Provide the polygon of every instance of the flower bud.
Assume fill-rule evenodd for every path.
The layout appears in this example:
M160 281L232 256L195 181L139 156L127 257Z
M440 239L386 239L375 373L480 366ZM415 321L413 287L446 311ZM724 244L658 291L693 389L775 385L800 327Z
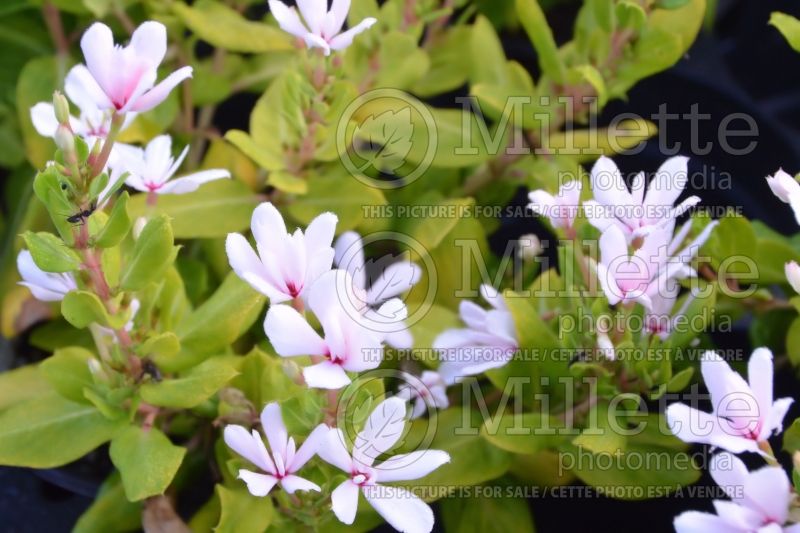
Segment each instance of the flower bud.
M69 104L65 96L58 91L55 91L53 97L53 102L56 118L59 124L67 126L69 129L70 119L70 115Z
M134 223L132 230L134 239L136 240L138 239L147 223L147 219L144 217L138 217Z
M526 259L530 260L533 259L542 253L543 249L540 239L534 234L527 234L522 236L518 240L518 247L517 251L518 255L521 259Z
M795 291L795 292L800 293L800 266L796 261L791 261L785 264L785 274L787 279L789 283Z
M69 127L60 123L56 131L54 139L57 146L65 156L69 154L73 154L75 151L75 142L73 134Z

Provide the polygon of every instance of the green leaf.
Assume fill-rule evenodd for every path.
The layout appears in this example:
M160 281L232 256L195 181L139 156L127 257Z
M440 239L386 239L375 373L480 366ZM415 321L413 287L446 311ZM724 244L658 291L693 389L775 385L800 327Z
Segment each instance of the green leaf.
M217 533L263 533L271 524L275 515L275 511L270 499L253 497L247 490L239 489L230 489L221 485L216 485L216 493L220 502L220 517L219 522L214 530Z
M524 454L532 454L548 448L556 448L565 438L557 433L564 424L553 418L537 413L502 413L500 420L487 419L481 429L481 436L497 447L513 453Z
M84 388L93 384L93 380L88 364L90 360L94 359L94 355L87 350L79 347L69 347L57 350L51 356L41 363L40 370L48 381L57 392L67 399L79 403L91 404L84 395Z
M53 156L54 145L51 139L42 137L33 126L29 110L38 102L51 102L53 91L61 85L61 81L66 73L64 67L67 65L60 65L56 58L44 56L33 59L27 63L19 74L16 87L16 105L18 112L18 119L22 131L26 155L28 160L34 168L42 168Z
M34 179L33 186L35 195L45 206L59 234L66 244L71 246L74 241L73 226L67 219L75 210L72 204L66 197L61 185L66 182L66 178L60 177L56 169L52 166L38 173Z
M387 173L392 173L402 166L413 144L414 125L411 119L411 110L408 106L398 111L388 110L376 116L371 115L359 125L357 125L353 135L362 141L354 146L355 153L366 161L360 170L363 172L371 167Z
M375 89L385 87L401 90L408 89L423 77L429 68L430 62L427 53L418 47L417 38L410 34L398 31L391 31L381 36L381 43L379 61L383 65L392 64L391 68L383 68L378 71L373 85Z
M443 499L440 505L442 519L445 531L463 533L482 533L486 531L512 531L516 533L534 533L534 527L527 501L524 497L514 497L514 487L508 485L499 497L473 496Z
M235 377L231 383L232 386L242 391L249 400L260 410L263 406L272 401L282 402L291 398L305 393L305 389L294 382L283 370L283 360L275 355L270 355L255 347L251 352L244 357L240 368L239 375Z
M184 375L173 379L165 379L160 382L144 384L139 390L143 400L150 404L160 406L185 409L195 407L213 395L237 374L236 369L232 367L228 361L223 359L212 358L195 367Z
M98 297L94 293L80 290L67 293L61 303L61 310L62 314L67 321L75 327L80 329L88 327L91 323L97 323L103 326L115 328L121 327L124 323L117 317L110 317L105 307Z
M508 77L506 67L506 57L500 40L491 22L483 16L479 15L476 19L471 32L470 50L472 59L470 80L472 84L485 83L503 85L508 83ZM464 49L460 52L464 55Z
M117 245L126 237L132 226L132 222L127 209L127 205L129 198L128 192L124 191L116 200L108 219L102 229L96 237L94 242L96 246L103 248L109 248ZM138 195L143 197L147 195Z
M472 65L469 54L463 53L470 45L472 30L468 27L453 26L441 35L435 46L429 49L428 53L430 65L425 75L413 86L413 93L423 97L427 97L444 93L457 89L465 84Z
M537 51L541 68L545 75L557 83L563 83L565 79L565 68L559 54L551 29L537 0L516 0L516 8L521 24Z
M616 415L609 410L607 404L602 403L590 410L589 415L590 424L577 436L571 440L572 444L590 453L612 455L619 453L625 449L626 444L626 440L625 436L618 433L612 425L612 416L616 422Z
M157 358L156 362L167 371L184 369L203 359L207 355L225 348L237 339L255 322L265 303L265 297L254 290L246 283L238 278L235 273L231 272L212 296L198 308L181 322L176 331L181 342L182 352L175 357L163 360Z
M0 414L0 464L8 466L18 466L36 468L51 468L61 466L79 458L111 439L118 429L119 424L106 418L95 407L71 402L63 398L54 391L15 405Z
M172 9L193 33L203 40L216 47L235 52L254 53L272 52L282 50L291 50L293 47L291 38L287 33L260 22L249 21L234 10L221 3L210 0L200 0L189 6L181 2L173 4Z
M638 31L646 24L647 16L641 5L635 2L628 0L623 0L616 4L616 17L621 28L629 28Z
M102 485L98 494L90 506L80 517L74 527L73 533L119 533L139 530L141 526L141 520L142 510L139 504L127 501L118 472L114 472Z
M120 473L126 497L130 501L137 501L163 493L168 487L181 464L187 449L173 445L167 436L156 428L144 429L137 426L129 426L121 431L112 440L110 448L110 456L113 463Z
M800 318L795 318L790 325L786 335L786 350L791 362L795 367L800 366Z
M229 233L243 231L249 226L251 213L258 203L258 199L243 182L232 180L218 180L204 185L195 192L179 195L163 195L159 198L155 212L169 217L174 238L179 239L193 239L223 237ZM136 218L147 214L146 195L135 195L130 202L131 217Z
M52 392L52 388L48 382L41 373L38 365L28 365L18 368L5 371L0 374L0 412L15 405L31 399L37 398L48 393Z
M29 231L23 234L23 238L31 254L35 264L45 272L58 273L70 272L75 270L80 266L81 262L79 256L71 249L67 247L61 239L51 233L43 232L34 233Z
M776 27L795 51L800 52L800 20L787 14L779 12L772 12L770 17L769 24Z
M137 354L144 357L148 356L156 358L168 358L176 354L180 351L180 342L177 337L173 332L165 332L150 337L143 343L136 348Z
M800 418L793 421L790 427L785 430L782 437L782 448L785 452L793 454L800 449Z
M121 277L121 287L126 290L139 290L151 282L160 279L166 270L172 263L177 253L177 248L173 247L174 239L168 216L161 215L149 220L135 244L132 256L127 262Z
M656 7L669 10L678 9L686 5L692 1L690 0L656 0Z

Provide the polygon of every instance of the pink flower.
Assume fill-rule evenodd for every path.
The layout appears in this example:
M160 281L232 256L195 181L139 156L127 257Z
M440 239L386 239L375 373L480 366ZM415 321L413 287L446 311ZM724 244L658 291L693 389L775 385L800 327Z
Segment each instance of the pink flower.
M554 228L570 228L573 224L579 209L579 205L582 188L582 182L579 180L574 180L562 185L555 196L544 190L536 190L529 193L529 199L531 202L528 206L531 210L538 214L549 218Z
M261 473L240 469L238 475L247 485L249 492L254 496L265 497L276 484L281 486L287 493L291 494L298 490L303 491L313 490L319 492L321 487L295 474L317 453L319 447L329 430L327 426L321 425L314 429L298 450L293 438L289 438L282 418L279 405L273 402L265 406L261 414L262 429L267 438L272 456L267 450L261 437L254 428L250 434L245 427L237 425L226 425L224 432L224 440L228 447L260 469Z
M466 324L467 328L445 330L433 341L433 349L441 354L442 362L438 370L446 384L452 384L461 377L478 374L494 368L498 368L507 364L519 347L515 323L501 295L493 287L483 284L480 288L481 295L493 308L487 311L471 301L462 301L459 308L462 321Z
M80 86L83 93L87 94L100 110L110 109L122 114L132 111L141 112L148 111L163 101L174 87L192 75L192 67L186 66L177 70L156 85L157 69L166 54L167 44L166 27L159 22L146 21L134 31L129 45L124 47L115 44L110 27L98 22L93 24L84 34L81 40L81 46L87 66L79 65L71 70L66 81L67 85Z
M230 172L223 169L213 169L205 170L186 175L176 179L171 179L182 163L188 152L189 146L185 147L176 160L172 157L172 138L168 135L160 135L149 142L145 149L134 147L129 147L121 153L121 167L129 173L125 182L128 186L143 192L150 192L158 194L184 194L196 191L203 184L217 179L230 178Z
M414 378L410 380L398 391L397 396L405 400L413 400L413 406L411 415L411 419L419 418L429 408L446 409L449 405L449 400L446 393L446 384L443 377L437 372L428 370L423 371L419 379Z
M706 413L681 403L672 404L667 408L666 415L670 428L675 435L685 442L704 443L719 447L734 453L749 452L763 453L758 444L765 441L775 432L781 430L783 417L794 400L784 397L773 402L773 367L771 350L759 347L752 354L748 364L748 383L713 351L706 352L701 365L702 375L711 397L713 413Z
M352 304L357 298L353 292L352 280L349 274L342 270L332 270L320 277L311 288L308 298L308 305L322 326L324 336L320 336L297 310L287 305L274 305L269 308L264 324L265 332L277 353L282 357L315 356L321 360L303 369L303 375L308 386L317 388L338 389L352 382L345 372L359 372L376 368L381 362L383 357L382 334L366 327L360 310ZM394 305L392 300L383 305Z
M377 20L370 17L365 19L349 30L341 32L350 8L350 0L333 0L330 11L327 10L327 0L297 0L297 5L305 23L303 23L294 7L288 7L283 3L277 0L269 0L269 7L281 29L295 36L303 39L308 47L318 47L324 50L325 55L329 55L331 50L341 50L347 48L352 42L354 37L370 28Z
M700 201L699 197L691 196L677 206L673 205L684 189L688 181L687 158L679 156L673 157L665 161L651 181L645 195L645 176L643 171L634 178L630 193L619 170L612 160L603 156L598 159L591 171L592 188L594 199L584 203L584 210L590 223L601 231L606 231L610 226L618 227L629 242L652 231L664 228L671 232L674 227L675 219Z
M600 262L597 266L597 274L601 286L611 306L621 301L625 303L635 301L640 303L649 310L653 308L652 299L657 295L665 295L669 292L667 285L675 278L680 279L696 275L695 271L689 265L718 222L713 221L685 248L678 250L688 234L692 223L687 222L673 238L671 228L659 228L652 231L645 237L642 246L631 254L628 250L628 242L622 230L616 225L609 226L599 238Z
M685 313L696 297L695 293L689 294L679 309L673 312L677 299L680 287L676 280L669 280L665 289L664 294L656 293L651 297L651 309L647 310L645 314L644 325L645 332L656 335L662 340L667 340L678 322Z
M248 283L257 291L269 297L271 303L279 303L305 296L314 281L324 273L330 271L334 256L332 244L338 217L331 213L324 213L316 217L308 226L304 234L298 227L292 234L288 233L280 212L270 203L262 203L253 211L251 229L256 242L257 254L242 234L230 233L226 241L226 250L230 264L238 276Z
M752 532L773 533L800 533L800 525L784 526L789 518L789 511L793 496L789 479L781 467L766 466L754 472L748 472L743 462L732 454L720 453L712 458L709 469L713 479L728 495L732 501L717 500L713 502L717 514L694 511L685 512L674 519L674 526L677 533L748 533Z
M331 493L332 510L339 520L346 524L353 524L358 507L359 493L363 494L372 507L396 530L408 533L427 533L432 530L434 522L433 512L425 502L408 489L383 483L414 480L424 477L450 460L450 456L445 452L437 450L422 450L396 455L377 465L373 464L376 458L394 448L404 431L406 420L406 404L401 398L393 397L380 403L369 416L362 431L356 436L351 453L347 451L342 429L334 429L329 432L318 452L320 458L345 472L349 477Z
M363 313L371 328L385 333L386 344L399 349L411 349L413 342L413 338L404 320L399 318L406 315L406 308L384 307L384 311L390 311L390 315L380 315L379 310L384 303L409 291L421 278L421 270L417 265L407 260L394 261L382 268L376 279L368 280L367 276L370 271L365 260L362 240L358 233L351 231L342 234L337 240L334 247L335 252L334 265L349 272L356 288L364 297ZM379 263L385 263L392 260L391 255L380 259Z

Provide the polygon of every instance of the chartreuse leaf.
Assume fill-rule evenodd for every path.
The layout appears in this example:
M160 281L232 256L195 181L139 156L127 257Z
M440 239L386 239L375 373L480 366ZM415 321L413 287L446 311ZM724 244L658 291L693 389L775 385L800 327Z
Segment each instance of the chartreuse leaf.
M41 269L46 272L57 273L69 272L75 270L79 267L81 262L79 256L71 249L67 247L61 239L50 233L44 232L34 233L29 231L23 234L23 238L30 252L35 264Z
M516 497L513 491L515 487L507 486L505 491L496 497L492 496L474 496L443 499L440 505L442 520L445 530L462 533L481 533L485 531L512 531L520 533L534 533L534 528L527 501L524 497Z
M137 354L144 357L149 356L155 358L168 358L176 354L180 351L180 342L176 335L172 332L167 332L155 335L150 337L144 342L139 345L136 349Z
M78 290L80 291L72 291L66 294L61 305L61 312L65 319L71 324L77 328L85 328L93 323L97 323L103 326L115 328L119 327L125 323L117 317L110 317L105 306L95 294L87 291Z
M685 349L690 342L703 332L711 323L717 299L717 285L708 285L700 288L696 296L686 309L680 321L673 330L669 338L669 348ZM682 298L676 306L677 309L681 309L687 298L692 297L687 295Z
M111 460L120 473L126 497L130 501L138 501L148 497L163 494L171 482L180 466L186 451L184 448L173 445L167 436L156 428L143 429L137 426L128 426L117 434L111 442L110 451Z
M84 388L93 384L92 376L88 365L90 360L94 359L94 355L86 349L78 347L67 347L55 351L51 356L41 363L40 370L48 381L57 392L69 400L79 403L91 404L84 395Z
M175 331L180 340L182 351L174 357L155 359L157 364L166 371L175 371L187 368L205 358L209 354L224 349L243 334L257 318L265 302L265 298L231 272L213 295L192 313L184 318Z
M191 408L201 403L213 395L237 374L236 369L226 359L218 358L211 358L192 369L183 375L173 379L165 379L160 382L144 384L140 389L140 393L144 401L153 405L176 408Z
M610 411L607 404L601 403L591 409L588 418L589 422L587 427L571 441L573 445L591 453L613 455L625 449L626 440L624 435L618 433L615 429L616 415Z
M542 70L551 80L557 83L563 83L565 79L565 68L559 54L551 29L547 22L538 0L516 0L516 9L522 25L529 38L535 47L539 57L539 63Z
M0 411L30 399L38 397L52 391L52 387L42 374L38 366L34 365L28 365L16 369L4 371L0 375Z
M62 186L67 187L67 178L61 177L52 165L43 171L38 173L34 179L33 186L34 192L37 197L45 206L59 234L67 245L72 245L74 241L73 225L66 219L74 214L75 209L66 196Z
M472 64L470 60L470 55L463 52L470 46L472 29L465 26L453 26L441 35L435 46L428 50L430 65L425 75L414 86L412 92L422 97L426 97L447 92L456 89L465 83Z
M150 282L160 279L166 270L172 263L178 250L173 245L173 235L171 226L167 216L161 215L150 220L145 226L135 244L132 255L127 262L121 276L121 287L126 290L137 290L142 288Z
M421 79L428 70L430 63L428 56L424 51L418 47L416 37L407 33L396 31L392 31L381 36L380 59L381 64L391 64L392 68L379 69L373 88L388 87L400 90L405 90Z
M127 205L129 198L129 192L125 191L117 198L107 221L95 239L95 245L102 248L109 248L115 246L121 242L127 235L131 228L132 222L127 209Z
M565 438L559 434L563 423L551 417L537 413L515 413L507 412L500 415L499 420L492 418L487 419L481 429L481 436L494 445L501 449L518 454L532 454L548 448L556 448Z
M777 28L794 50L800 52L800 20L787 14L779 12L773 12L770 17L769 24Z
M172 9L193 33L203 40L216 47L235 52L258 53L292 49L292 42L290 36L274 27L258 22L249 21L236 11L221 3L210 0L200 0L189 6L179 1L173 4Z
M483 16L478 16L472 28L470 50L472 58L470 80L472 84L487 83L503 85L508 82L506 67L506 57L499 38L491 22Z
M281 359L276 356L272 356L255 347L251 352L244 357L238 374L230 384L244 393L258 409L272 401L283 401L303 393L304 389L298 385L284 372Z
M788 453L793 454L800 449L800 418L794 420L790 426L783 433L782 449Z
M28 160L34 168L42 168L48 160L52 159L54 146L52 140L44 137L36 131L33 126L29 110L38 102L52 100L53 91L60 86L60 77L63 78L64 73L59 71L59 63L54 56L46 56L33 59L27 63L19 74L16 87L16 104L19 122L22 131L26 155Z
M54 391L15 405L0 413L0 464L36 468L52 468L74 461L111 439L120 427L118 422L110 420L101 414L95 407L71 402Z
M791 362L795 366L800 366L800 318L795 318L789 327L786 334L786 342L785 342L787 353Z
M160 197L155 212L169 217L174 239L193 239L223 237L232 232L244 231L249 225L251 214L259 199L241 182L227 179L207 183L194 192L180 195L164 195ZM143 215L147 212L146 195L136 195L130 202L131 215L135 218Z
M105 533L131 531L138 530L141 526L141 518L142 512L140 504L128 501L125 495L123 486L118 472L114 472L109 478L104 481L96 497L90 506L81 516L73 529L73 533Z
M275 515L275 511L270 499L253 497L246 489L231 489L221 485L216 485L216 492L220 502L220 515L219 522L214 530L218 533L263 533L271 524Z

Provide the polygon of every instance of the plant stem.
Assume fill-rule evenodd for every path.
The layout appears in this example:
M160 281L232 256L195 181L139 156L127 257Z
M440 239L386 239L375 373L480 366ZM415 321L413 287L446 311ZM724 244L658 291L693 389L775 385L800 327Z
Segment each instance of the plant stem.
M105 140L100 154L95 158L90 157L89 163L90 167L90 172L89 181L102 173L107 163L117 136L118 136L125 119L125 115L115 112L112 116L111 126L108 134Z
M780 466L776 458L772 448L768 441L764 440L765 441L759 441L758 444L759 449L766 454L765 459L770 466Z

